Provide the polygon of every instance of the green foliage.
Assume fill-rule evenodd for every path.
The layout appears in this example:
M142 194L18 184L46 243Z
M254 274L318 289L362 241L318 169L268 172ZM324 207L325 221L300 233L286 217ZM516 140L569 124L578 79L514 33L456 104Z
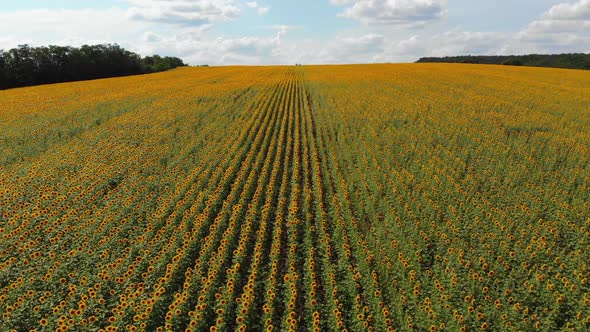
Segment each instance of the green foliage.
M154 55L152 56L148 56L142 59L142 64L144 71L148 73L155 72L164 71L173 68L180 67L185 65L181 59L174 57L162 57L158 55Z
M563 54L548 55L540 54L520 55L498 56L474 56L470 55L464 56L430 57L420 58L417 63L462 63L485 64L497 64L519 66L548 67L575 69L590 69L590 54L575 53Z
M174 57L162 57L155 55L142 58L137 54L126 50L116 44L84 45L79 48L65 46L31 47L25 44L7 51L0 50L0 89L63 82L133 75L163 71L185 65L181 59Z

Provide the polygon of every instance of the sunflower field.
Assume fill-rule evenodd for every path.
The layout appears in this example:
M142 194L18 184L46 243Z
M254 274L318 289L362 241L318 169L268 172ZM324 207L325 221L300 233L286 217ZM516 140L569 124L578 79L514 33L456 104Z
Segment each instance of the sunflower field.
M587 71L463 64L384 64L372 65L183 68L156 74L41 86L0 91L0 331L505 331L590 330L590 75Z

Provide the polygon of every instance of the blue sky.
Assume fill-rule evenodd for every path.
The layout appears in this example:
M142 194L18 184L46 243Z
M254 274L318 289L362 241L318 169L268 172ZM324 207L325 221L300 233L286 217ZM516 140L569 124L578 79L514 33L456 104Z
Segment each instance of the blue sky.
M6 49L25 43L36 46L49 44L74 45L101 43L117 43L142 55L157 54L179 56L191 64L267 64L409 62L421 57L468 54L502 54L590 52L590 0L313 0L286 1L282 0L116 0L90 1L62 0L45 1L34 0L2 1L0 8L0 48Z

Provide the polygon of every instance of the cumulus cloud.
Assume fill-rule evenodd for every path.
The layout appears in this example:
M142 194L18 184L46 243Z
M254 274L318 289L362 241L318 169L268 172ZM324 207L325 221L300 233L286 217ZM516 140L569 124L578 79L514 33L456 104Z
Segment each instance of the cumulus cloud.
M555 5L519 31L514 32L476 31L465 31L458 29L432 34L415 34L401 40L383 33L380 40L369 47L358 39L358 50L351 46L350 38L339 38L322 48L318 53L330 62L384 62L413 61L422 56L444 56L469 54L476 55L488 54L493 55L535 53L584 52L590 52L590 0L576 0ZM333 5L348 6L339 16L355 19L366 24L397 24L408 25L423 24L444 16L446 4L442 1L420 0L408 0L396 1L390 0L329 0Z
M284 60L288 63L323 64L370 62L372 57L376 54L382 52L386 41L386 37L380 34L372 33L367 34L342 36L341 35L326 42L320 42L313 40L306 40L300 41L293 45L289 45L283 48L285 52Z
M284 25L270 27L276 32L268 36L221 37L211 38L205 32L182 31L171 35L161 35L151 32L144 36L144 40L152 40L152 42L145 42L141 47L141 54L171 54L182 57L185 61L192 65L207 64L215 65L228 64L272 64L285 63L287 54L283 41L284 37L292 27Z
M258 9L258 13L261 15L267 14L270 10L270 7L259 7Z
M437 20L445 16L446 12L446 0L329 0L333 5L344 5L348 6L339 16L356 20L365 24L370 25L374 24L389 25L394 24L408 26L415 26L423 25L429 22Z
M475 32L467 31L453 30L445 32L427 36L414 35L402 40L392 40L385 43L383 52L375 55L373 60L377 62L387 62L414 61L423 56L442 56L465 55L498 55L502 53L504 45L509 38L509 34L493 32Z
M0 50L7 50L14 47L18 46L20 44L31 44L33 43L31 39L25 39L19 40L12 36L3 36L1 37L0 38Z
M268 13L270 9L270 7L264 7L255 1L251 1L253 2L246 2L246 6L253 9L256 9L259 15L263 15Z
M299 58L295 58L295 62L312 63L372 63L395 62L412 62L423 56L442 56L464 54L499 54L502 50L501 46L509 35L503 33L483 32L471 32L454 30L432 35L412 35L400 40L381 34L372 33L354 36L341 36L323 44L311 43L307 44L303 43L298 45Z
M562 3L555 5L542 15L542 19L546 19L551 20L551 19L562 20L590 20L590 0L580 0L575 2Z
M148 43L153 43L158 42L162 40L162 37L159 35L151 31L149 31L145 33L144 32L142 40Z
M213 27L239 16L240 10L261 12L261 1L207 0L184 1L178 0L126 0L131 8L89 9L66 10L56 9L44 9L0 12L0 49L6 49L25 43L36 45L57 44L79 46L83 44L118 43L125 48L143 55L154 54L179 56L191 64L278 64L301 63L351 63L415 61L418 57L470 54L474 55L487 54L493 55L537 53L590 52L590 0L572 0L553 6L518 31L509 32L452 30L429 32L435 28L397 35L388 24L399 23L405 25L438 17L436 13L444 12L444 2L423 0L380 1L374 0L330 0L335 5L345 6L341 15L367 22L367 26L331 37L319 39L308 33L309 39L294 37L303 33L289 34L289 30L306 28L282 25L257 28L259 32L246 36L239 34L232 36L216 34ZM260 29L271 28L271 32Z
M344 62L349 63L353 63L361 61L381 51L382 51L385 39L384 35L371 33L365 35L349 37L340 37L326 47L319 53L319 57L328 63L340 63Z
M128 0L131 6L127 12L127 16L132 19L160 23L173 24L181 26L191 26L196 27L213 23L231 20L239 16L240 10L233 0L195 0L191 1L183 0Z
M0 12L0 30L7 32L0 37L0 49L7 49L26 43L35 46L53 44L79 46L84 44L117 43L130 50L145 55L154 54L180 56L187 62L193 64L262 64L285 63L283 59L289 55L284 44L284 37L295 26L279 25L269 27L273 32L259 36L211 36L210 31L213 24L190 25L175 21L145 20L130 17L127 9L113 8L106 9L55 10L50 9L4 12ZM157 1L178 4L178 1ZM209 13L221 13L213 10Z
M562 3L555 5L548 10L537 19L530 23L522 30L517 35L517 39L522 42L536 47L536 49L541 51L548 50L555 52L586 52L590 50L590 0L577 0L579 1Z
M125 10L116 8L108 9L82 9L74 10L56 9L52 10L48 9L25 10L8 12L0 12L0 31L4 31L0 40L0 48L9 48L26 43L37 46L52 44L79 46L83 44L102 43L118 43L125 47L129 47L134 39L145 30L145 24L128 20L125 16Z
M422 56L482 55L501 55L539 53L555 53L590 52L590 0L578 0L578 1L563 3L553 6L518 32L494 32L464 31L456 29L431 35L414 35L402 40L386 39L383 45L383 51L375 55L372 59L377 62L413 61Z

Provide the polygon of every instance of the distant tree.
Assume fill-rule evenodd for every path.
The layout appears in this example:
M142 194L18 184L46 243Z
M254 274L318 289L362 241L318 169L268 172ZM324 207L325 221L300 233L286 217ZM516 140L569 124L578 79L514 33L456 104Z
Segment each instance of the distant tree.
M561 54L549 55L537 54L521 55L499 56L473 56L469 55L465 56L439 57L426 57L420 58L417 62L463 63L488 64L498 64L518 66L554 67L558 68L581 69L590 69L590 54L574 53L570 54Z
M185 66L185 65L181 59L176 57L161 57L158 55L154 55L152 56L148 56L142 59L142 65L146 72L156 72L178 67Z
M65 46L31 47L25 44L6 51L0 49L0 89L41 84L123 76L163 71L185 65L181 59L176 57L162 57L158 55L149 56L142 59L139 55L124 49L116 44L83 45L79 48Z
M12 49L8 51L11 62L12 77L15 83L19 86L31 85L35 84L37 67L34 59L32 50L27 44L21 45L17 48Z
M515 58L510 58L502 62L503 65L522 66L523 65L523 61L521 59Z
M7 88L8 84L8 76L7 78L8 71L8 67L7 58L3 50L1 48L0 50L0 89L3 89Z

